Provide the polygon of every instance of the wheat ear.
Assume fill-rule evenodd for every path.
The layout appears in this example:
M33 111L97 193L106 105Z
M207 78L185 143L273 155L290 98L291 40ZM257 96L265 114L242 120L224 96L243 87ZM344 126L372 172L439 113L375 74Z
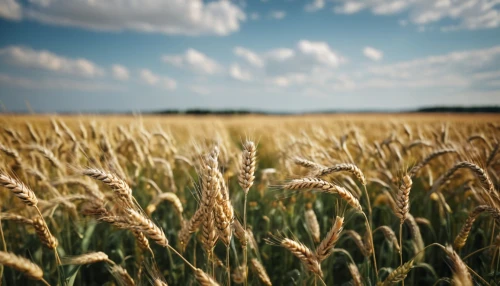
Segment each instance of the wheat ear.
M431 160L445 154L452 153L457 153L457 149L441 149L436 151L435 151L430 154L417 164L409 171L408 175L411 177L415 177L419 170L428 164Z
M405 175L402 180L402 182L396 199L396 203L397 209L396 214L400 219L400 224L402 224L407 217L409 210L409 197L412 184L412 181L410 176L409 175Z
M219 284L211 277L202 270L198 268L197 267L194 271L196 280L203 286L218 286Z
M16 196L23 201L26 205L31 206L37 206L38 200L34 192L22 182L12 177L0 172L0 185L10 190Z
M271 286L272 284L270 279L263 265L255 258L254 258L250 260L250 262L252 266L254 271L257 275L262 283L267 286Z
M320 227L315 213L313 209L310 209L305 212L305 219L306 225L313 239L316 243L320 241Z
M23 257L18 256L12 253L0 251L0 264L17 270L21 272L26 276L34 280L43 280L43 272L41 268L37 265L33 263L29 260Z
M332 227L320 244L316 249L316 256L320 262L326 259L333 251L333 249L338 240L343 229L343 225L344 219L343 217L339 217L337 216L335 221Z
M386 286L393 285L404 280L412 268L414 262L415 261L411 260L400 266L391 272L387 277L382 284L382 285Z
M362 286L362 279L357 266L353 263L349 263L348 266L348 268L353 280L352 283L353 286Z
M342 164L337 164L330 167L325 168L321 168L316 174L315 176L318 177L323 177L333 173L340 172L348 172L354 175L362 184L362 185L366 185L366 180L364 175L362 172L356 165L348 163L340 163Z
M42 243L43 244L49 249L53 249L57 248L58 245L58 241L50 232L47 225L43 219L39 216L38 216L33 219L33 226L37 235Z
M294 180L283 186L283 189L291 190L306 189L317 189L323 192L328 193L337 194L355 209L360 210L362 209L358 199L353 196L349 191L342 187L317 178L303 178Z
M455 239L454 244L454 249L461 249L465 244L474 222L481 213L485 212L489 212L494 219L500 224L500 212L496 209L492 207L485 205L480 205L475 208L469 215L461 230Z
M90 252L92 253L88 253L76 256L68 257L63 257L61 260L63 265L80 265L91 264L101 262L110 262L110 261L106 253L102 252Z
M450 259L452 272L453 272L452 281L452 285L474 286L473 281L467 266L453 249L451 246L446 246L445 251Z
M130 228L142 232L151 239L161 246L167 247L168 241L163 231L148 218L134 210L130 209L127 209L128 215L129 215L128 220L130 224Z
M307 270L321 277L323 276L323 272L322 272L320 263L315 254L307 247L303 244L297 241L288 238L284 238L281 242L282 246L287 249L294 255L302 261Z
M103 170L93 168L89 168L82 171L83 175L85 175L102 182L110 187L120 199L122 199L127 205L131 206L133 205L132 198L132 190L126 182L121 179L117 176L111 173L109 173Z

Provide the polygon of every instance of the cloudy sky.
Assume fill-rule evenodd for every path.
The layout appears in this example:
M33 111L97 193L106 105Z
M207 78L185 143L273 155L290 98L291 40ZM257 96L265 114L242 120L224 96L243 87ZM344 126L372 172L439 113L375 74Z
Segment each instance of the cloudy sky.
M206 108L217 109L232 108L270 111L353 110L365 109L396 110L437 105L481 105L500 104L500 0L242 0L236 1L160 0L0 0L0 100L3 110L22 111L30 107L36 112L69 111L142 111L168 109Z

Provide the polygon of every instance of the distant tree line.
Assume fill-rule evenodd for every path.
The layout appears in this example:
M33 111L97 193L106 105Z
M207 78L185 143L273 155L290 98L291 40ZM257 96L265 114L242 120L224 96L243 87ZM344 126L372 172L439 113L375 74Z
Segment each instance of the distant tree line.
M441 113L445 112L450 113L496 113L500 112L500 106L479 106L477 107L427 107L418 109L417 112L428 112L432 113L433 112Z

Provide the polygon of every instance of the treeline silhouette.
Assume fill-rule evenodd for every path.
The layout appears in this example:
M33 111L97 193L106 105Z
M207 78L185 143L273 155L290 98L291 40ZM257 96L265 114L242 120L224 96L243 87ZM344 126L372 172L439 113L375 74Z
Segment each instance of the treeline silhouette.
M346 113L373 113L396 112L389 110L385 111L377 110L329 110L306 112L269 112L245 110L230 109L224 110L196 109L190 109L186 110L166 110L151 112L153 114L166 114L164 115L175 114L200 115L246 115L250 114L271 115L301 114L323 114ZM402 113L477 113L500 113L500 106L491 106L469 107L447 107L443 106L441 107L425 107L414 110L408 110L396 111Z

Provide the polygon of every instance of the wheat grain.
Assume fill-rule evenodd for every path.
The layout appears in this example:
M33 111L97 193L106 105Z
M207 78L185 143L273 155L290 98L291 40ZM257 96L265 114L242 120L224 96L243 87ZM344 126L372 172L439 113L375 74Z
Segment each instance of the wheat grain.
M311 272L321 277L323 276L323 274L319 261L314 253L308 248L303 244L294 240L288 238L284 238L281 242L281 245L290 251L294 255L299 258L306 268Z
M36 280L43 280L43 272L41 268L37 265L33 263L29 260L23 257L18 256L12 253L5 252L0 250L0 264L17 270L21 272L26 276L31 279Z
M264 267L263 266L257 259L254 258L250 260L250 261L253 267L255 273L256 273L260 280L264 285L271 286L272 284L270 279Z
M8 189L17 197L23 201L26 205L31 206L37 206L38 200L34 192L22 182L12 177L0 172L0 185Z
M67 257L63 257L61 260L63 265L69 264L72 265L80 265L91 264L101 262L109 262L109 259L106 253L102 252L90 252L92 253L88 253L76 256Z
M323 192L337 194L342 198L350 205L354 208L358 210L362 209L358 199L353 196L349 191L342 187L317 178L305 178L293 180L287 184L283 185L283 189L291 190L306 189L318 189Z

